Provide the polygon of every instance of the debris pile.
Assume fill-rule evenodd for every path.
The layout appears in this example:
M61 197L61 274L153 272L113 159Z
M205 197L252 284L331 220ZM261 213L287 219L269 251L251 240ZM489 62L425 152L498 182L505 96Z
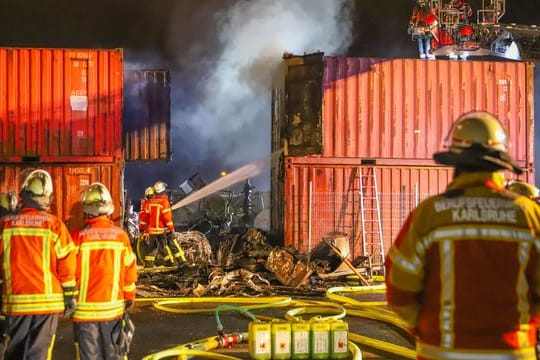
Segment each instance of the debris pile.
M371 272L365 257L345 262L349 254L348 239L345 234L331 234L316 246L310 254L303 253L294 248L274 247L268 244L266 235L260 230L253 228L237 228L220 233L219 239L213 247L204 234L198 231L189 231L175 233L185 253L187 262L179 267L140 268L139 274L138 295L142 297L167 296L264 296L284 294L293 294L297 296L322 296L329 286L348 285L344 277L357 274L362 278L370 278Z

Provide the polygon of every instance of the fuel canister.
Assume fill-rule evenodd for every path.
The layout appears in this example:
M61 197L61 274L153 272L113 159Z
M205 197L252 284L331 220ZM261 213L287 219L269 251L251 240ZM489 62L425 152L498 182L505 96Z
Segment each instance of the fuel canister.
M249 323L248 330L248 343L249 353L250 359L261 360L271 360L271 324L266 322L257 321L253 321Z
M330 359L330 326L329 321L325 320L319 318L311 321L310 328L311 350L311 359Z
M309 359L310 357L310 324L305 321L296 321L291 323L291 358L296 360Z
M331 359L347 359L349 355L348 352L348 334L349 328L347 323L341 320L335 320L330 323L330 342L331 346L330 355Z
M272 360L286 360L291 358L291 326L290 322L284 321L273 321L271 324L272 355Z

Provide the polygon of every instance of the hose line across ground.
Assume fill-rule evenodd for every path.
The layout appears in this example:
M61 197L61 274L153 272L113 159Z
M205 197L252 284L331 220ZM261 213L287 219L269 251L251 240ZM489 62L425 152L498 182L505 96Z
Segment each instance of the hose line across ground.
M139 298L136 302L153 302L153 307L161 311L184 314L199 314L216 312L216 307L196 308L185 308L185 306L196 304L226 304L230 306L219 306L219 311L241 310L244 315L250 315L249 310L291 307L284 316L288 320L295 320L306 314L318 316L324 319L341 319L347 316L355 316L385 322L406 330L406 325L395 313L382 307L387 302L366 302L344 295L349 294L384 293L385 285L375 285L373 286L359 286L337 287L328 289L326 293L328 300L301 300L288 297L261 297L257 298L239 297L226 298L220 297L184 298ZM146 356L142 360L155 360L173 357L184 359L195 356L213 359L236 360L238 358L211 351L220 348L219 338L215 336L184 344L152 354ZM348 347L354 359L362 359L361 349L357 345L362 345L404 358L415 359L416 355L414 350L390 343L349 332L349 343ZM242 333L243 340L248 340L248 333ZM269 317L257 315L257 318L269 319ZM221 324L217 315L218 329Z

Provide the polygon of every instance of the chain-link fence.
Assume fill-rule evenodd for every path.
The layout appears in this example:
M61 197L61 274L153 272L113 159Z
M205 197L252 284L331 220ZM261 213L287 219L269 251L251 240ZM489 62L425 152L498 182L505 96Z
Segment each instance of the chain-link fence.
M397 235L403 223L410 212L422 200L434 194L414 192L382 193L362 197L360 193L350 191L345 193L331 192L314 192L310 195L306 193L305 198L296 198L297 204L308 204L305 208L300 206L299 221L295 221L296 242L302 251L311 251L328 233L344 233L348 235L350 244L352 258L371 255L375 258L382 259Z

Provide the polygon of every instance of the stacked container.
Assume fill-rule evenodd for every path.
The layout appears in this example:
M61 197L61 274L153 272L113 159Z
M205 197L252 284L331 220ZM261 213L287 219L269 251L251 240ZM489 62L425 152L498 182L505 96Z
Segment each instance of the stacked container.
M512 155L525 170L522 180L534 181L533 137L534 91L533 64L524 62L467 61L328 57L318 53L304 56L291 56L285 59L282 86L273 91L273 123L272 146L274 152L283 151L283 158L272 166L272 228L284 235L285 243L304 251L313 249L328 232L343 232L349 235L353 258L364 254L363 236L374 232L362 228L358 190L359 173L369 168L376 175L378 195L380 206L383 251L387 251L407 215L422 199L444 190L452 177L452 169L434 164L432 153L442 150L442 143L454 121L466 111L487 110L497 115L508 131Z
M51 211L63 219L70 228L79 227L83 222L80 201L81 191L91 183L97 181L104 183L110 190L115 204L114 220L120 223L123 211L123 173L125 159L123 149L123 50L0 48L0 191L12 190L19 191L20 185L29 169L43 168L51 173L54 183L54 198ZM136 94L143 105L149 101L143 83ZM157 103L169 108L168 86ZM139 143L148 146L149 134L145 133L136 137ZM137 113L139 117L152 118L152 111ZM134 152L135 159L153 160L152 156L142 156ZM160 149L159 158L167 158L168 149ZM160 121L169 122L169 114L165 111ZM170 144L161 138L154 143ZM168 126L161 131L169 132Z

